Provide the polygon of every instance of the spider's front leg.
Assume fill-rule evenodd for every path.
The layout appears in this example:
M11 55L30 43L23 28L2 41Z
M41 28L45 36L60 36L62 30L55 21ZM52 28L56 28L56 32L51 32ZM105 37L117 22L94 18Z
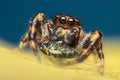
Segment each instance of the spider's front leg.
M83 62L94 50L95 48L97 51L97 53L100 59L100 73L103 73L104 71L104 55L102 49L102 44L101 46L102 42L101 44L102 36L102 34L97 30L96 30L92 32L93 33L89 35L85 40L83 38L82 44L78 45L77 48L78 51L77 51L79 55L78 56L76 59L70 62L67 63L69 64L73 64ZM80 49L81 48L83 49Z
M28 42L30 46L34 52L35 56L39 57L38 56L38 51L36 47L37 43L37 38L38 40L37 35L42 33L41 27L43 26L45 21L45 17L44 13L37 13L30 21L30 26L28 30L24 36L23 36L22 40L21 40L19 45L18 48L20 51Z

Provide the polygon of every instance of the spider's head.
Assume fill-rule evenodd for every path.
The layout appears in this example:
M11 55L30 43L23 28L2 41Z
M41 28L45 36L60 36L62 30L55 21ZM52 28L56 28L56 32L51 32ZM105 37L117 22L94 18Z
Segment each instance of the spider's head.
M59 15L56 15L53 21L55 26L55 28L61 27L65 29L69 29L75 27L80 27L81 25L79 19L75 17L67 15L61 14L57 14Z

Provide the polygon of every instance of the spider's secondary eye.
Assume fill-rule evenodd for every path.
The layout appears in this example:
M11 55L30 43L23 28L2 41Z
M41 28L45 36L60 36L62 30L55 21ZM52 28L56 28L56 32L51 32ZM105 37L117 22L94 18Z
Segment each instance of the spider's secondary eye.
M70 18L68 21L68 23L69 25L73 25L74 23L74 19Z
M66 21L66 18L64 16L60 18L60 22L63 23L67 22Z

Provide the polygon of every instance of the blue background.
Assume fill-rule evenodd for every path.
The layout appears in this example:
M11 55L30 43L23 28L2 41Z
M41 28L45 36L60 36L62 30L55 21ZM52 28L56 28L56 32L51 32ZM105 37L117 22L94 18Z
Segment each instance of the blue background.
M72 15L77 17L80 19L83 26L84 31L89 32L93 30L94 29L98 29L103 32L105 38L108 37L116 36L119 37L120 35L120 0L0 0L0 38L5 40L14 44L18 44L19 41L21 37L25 32L28 28L29 24L29 19L37 12L43 12L46 14L48 19L52 19L51 16L55 16L56 14L61 13Z

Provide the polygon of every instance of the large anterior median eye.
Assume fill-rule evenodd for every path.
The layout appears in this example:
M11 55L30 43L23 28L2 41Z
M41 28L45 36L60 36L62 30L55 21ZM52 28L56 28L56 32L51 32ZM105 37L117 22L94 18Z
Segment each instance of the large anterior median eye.
M73 25L74 23L74 19L70 18L69 20L68 18L68 23L69 25Z
M60 19L61 24L62 23L65 23L66 21L66 19L63 15Z

